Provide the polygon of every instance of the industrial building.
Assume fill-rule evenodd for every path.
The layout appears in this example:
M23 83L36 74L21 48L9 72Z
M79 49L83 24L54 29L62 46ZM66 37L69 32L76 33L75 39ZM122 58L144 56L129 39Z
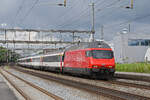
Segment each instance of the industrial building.
M150 42L150 35L148 34L141 34L133 33L121 32L123 33L118 33L113 39L113 41L111 41L111 45L114 50L115 59L117 63L128 63L139 62L143 62L147 60L150 61L150 48L149 50Z

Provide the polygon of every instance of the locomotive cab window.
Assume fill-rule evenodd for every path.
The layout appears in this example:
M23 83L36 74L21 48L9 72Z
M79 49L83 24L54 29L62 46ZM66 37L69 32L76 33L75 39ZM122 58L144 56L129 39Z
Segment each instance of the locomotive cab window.
M92 57L92 51L86 51L86 57Z
M90 51L86 51L86 56L88 57L92 57L96 59L112 59L113 57L113 52L109 50L92 50Z
M113 57L113 52L109 50L93 50L92 52L93 58L100 59L112 59Z

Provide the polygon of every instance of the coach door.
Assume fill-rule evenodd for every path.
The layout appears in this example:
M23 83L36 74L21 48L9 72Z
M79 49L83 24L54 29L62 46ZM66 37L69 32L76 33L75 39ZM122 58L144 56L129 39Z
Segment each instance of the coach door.
M62 54L61 64L61 68L60 69L62 73L63 71L64 63L65 55L65 51L63 55Z

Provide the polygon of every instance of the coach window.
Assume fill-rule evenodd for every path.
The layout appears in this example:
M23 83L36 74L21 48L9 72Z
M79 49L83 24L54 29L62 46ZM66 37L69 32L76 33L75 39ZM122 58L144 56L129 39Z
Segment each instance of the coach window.
M31 59L28 59L25 61L30 62L31 62Z

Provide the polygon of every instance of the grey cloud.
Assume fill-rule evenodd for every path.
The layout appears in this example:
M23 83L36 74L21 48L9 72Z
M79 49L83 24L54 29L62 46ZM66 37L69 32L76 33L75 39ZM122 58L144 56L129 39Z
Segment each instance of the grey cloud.
M67 7L59 7L54 5L46 4L47 3L57 4L58 3L63 3L63 0L40 0L38 4L34 7L31 12L23 22L23 24L20 24L20 21L24 18L24 16L28 11L31 7L35 0L26 0L20 13L17 17L16 19L16 23L19 23L19 24L14 27L31 28L54 29L85 29L90 30L91 28L91 8L89 5L92 1L97 2L95 10L96 10L95 29L96 27L96 37L100 37L99 32L101 24L102 25L106 26L113 25L113 27L105 28L105 39L109 40L114 36L115 36L116 32L121 31L122 28L127 27L127 24L121 26L119 25L120 24L116 25L115 24L131 20L131 21L137 17L143 16L149 14L148 10L150 9L149 3L150 5L150 0L134 0L134 9L132 10L127 9L123 8L118 8L121 6L127 6L130 4L130 0L124 0L109 8L108 9L104 9L102 8L104 8L108 5L118 0L106 0L102 3L100 3L104 0L68 0L67 3ZM0 23L4 23L4 22L8 24L8 27L12 24L14 17L20 5L22 0L0 0L1 1L0 6ZM143 28L146 27L150 24L149 18L144 18L140 20L136 20L132 22L134 26L134 31L139 31L139 26L142 29L149 31L149 28ZM103 9L104 10L97 12L97 9ZM60 25L62 26L57 26Z

